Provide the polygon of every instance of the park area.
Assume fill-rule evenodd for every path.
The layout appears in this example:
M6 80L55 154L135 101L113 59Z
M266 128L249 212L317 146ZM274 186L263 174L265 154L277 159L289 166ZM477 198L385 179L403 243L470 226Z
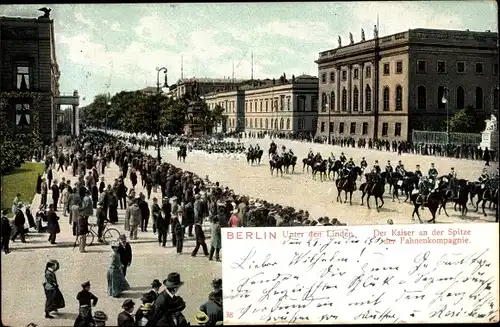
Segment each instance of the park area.
M2 210L7 208L10 217L12 215L11 210L12 203L17 193L21 193L21 201L26 204L31 204L31 203L36 192L36 185L38 173L43 174L44 168L44 163L28 162L21 165L21 167L10 172L9 174L2 176L2 189L1 196Z

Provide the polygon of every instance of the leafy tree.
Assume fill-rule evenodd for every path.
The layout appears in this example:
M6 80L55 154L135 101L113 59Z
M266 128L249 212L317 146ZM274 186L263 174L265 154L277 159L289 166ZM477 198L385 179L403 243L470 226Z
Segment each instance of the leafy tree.
M222 106L218 105L215 106L214 109L210 110L207 104L203 102L202 109L202 120L204 124L205 132L209 134L213 129L215 127L219 125L224 119L223 112L224 114L224 109Z
M471 105L466 108L458 111L450 118L449 122L449 126L450 132L469 133L479 133L483 131L485 127L485 120L489 118L488 113L483 110L474 109Z

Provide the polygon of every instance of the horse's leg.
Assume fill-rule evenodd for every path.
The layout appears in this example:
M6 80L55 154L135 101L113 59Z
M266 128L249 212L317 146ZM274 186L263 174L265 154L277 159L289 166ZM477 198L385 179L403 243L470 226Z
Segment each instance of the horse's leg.
M349 201L351 206L352 204L352 198L353 192L352 190L349 194L350 196Z
M378 213L379 212L378 199L378 198L375 194L374 196L376 205L376 209Z
M362 191L361 204L362 206L364 203L364 201L365 193L366 192Z
M404 202L408 202L406 201L409 199L410 195L410 191L409 190L405 190L405 194L406 198L405 198Z
M441 207L444 211L446 216L449 217L448 212L447 214L446 206L447 202L445 199L441 204L440 209L441 211Z
M383 198L382 194L379 198L380 198L381 202L380 208L382 208L385 203L383 199Z
M337 198L337 202L338 202L342 203L341 196L342 189L337 188L338 192Z
M433 207L429 207L430 213L431 211L432 219L431 219L426 222L431 223L435 223L437 208L438 207L433 204Z
M371 196L368 192L367 194L367 201L366 199L367 203L367 208L370 209L371 209L370 205L370 201L369 201Z
M482 210L484 217L487 217L487 215L485 211L486 201L487 200L483 200L482 206Z

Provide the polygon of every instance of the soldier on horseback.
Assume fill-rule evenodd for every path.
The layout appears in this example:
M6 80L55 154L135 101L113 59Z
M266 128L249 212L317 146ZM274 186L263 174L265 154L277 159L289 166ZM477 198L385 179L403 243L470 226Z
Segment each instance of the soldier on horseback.
M393 172L394 171L390 161L390 159L387 163L386 167L385 168L386 173L387 171L388 176L390 176Z
M292 150L290 149L289 148L288 153L290 156L294 156L294 154Z
M362 157L362 159L360 163L360 167L363 169L361 170L365 170L368 165L367 164L367 160L366 162L365 157Z
M398 165L396 168L396 172L400 174L403 177L405 177L406 171L403 164L401 160L399 160Z
M429 179L434 185L436 179L438 175L438 172L436 168L435 167L434 163L431 163L431 166L428 172Z
M335 161L336 160L334 155L332 151L329 158L330 162L334 163Z
M481 175L478 180L482 185L483 190L486 186L489 186L490 178L489 174L488 173L486 166L483 170Z
M314 158L314 161L317 162L321 162L322 160L322 158L320 152L317 152L317 153Z
M340 163L345 163L347 159L344 153L342 151L340 158L338 159L342 162Z
M347 163L346 163L345 167L349 172L355 165L353 161L353 158L351 157Z
M308 158L309 159L313 159L314 158L314 154L312 149L309 149Z
M381 172L381 168L380 168L378 160L375 160L373 168L377 173L378 174L382 173Z
M450 172L448 175L449 179L452 180L457 179L457 174L455 170L454 171L454 167L451 167Z
M423 175L420 169L420 165L416 165L415 175L420 179Z
M423 204L427 203L427 199L430 193L431 193L432 187L428 177L422 176L421 178L418 186L419 190L419 195L417 198L416 202L419 203Z

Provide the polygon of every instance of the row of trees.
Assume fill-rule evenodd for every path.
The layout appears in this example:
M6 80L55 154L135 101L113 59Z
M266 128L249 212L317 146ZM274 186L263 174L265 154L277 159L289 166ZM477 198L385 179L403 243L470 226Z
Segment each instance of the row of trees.
M160 132L164 134L181 134L187 119L187 110L191 101L199 100L199 96L188 94L180 99L173 99L161 94L148 95L140 91L122 91L110 97L104 94L97 95L92 103L85 107L81 108L81 122L89 126L96 126L122 130L135 133L156 133L160 128ZM223 109L219 106L212 110L202 101L200 101L201 109L200 119L208 133L223 120Z

